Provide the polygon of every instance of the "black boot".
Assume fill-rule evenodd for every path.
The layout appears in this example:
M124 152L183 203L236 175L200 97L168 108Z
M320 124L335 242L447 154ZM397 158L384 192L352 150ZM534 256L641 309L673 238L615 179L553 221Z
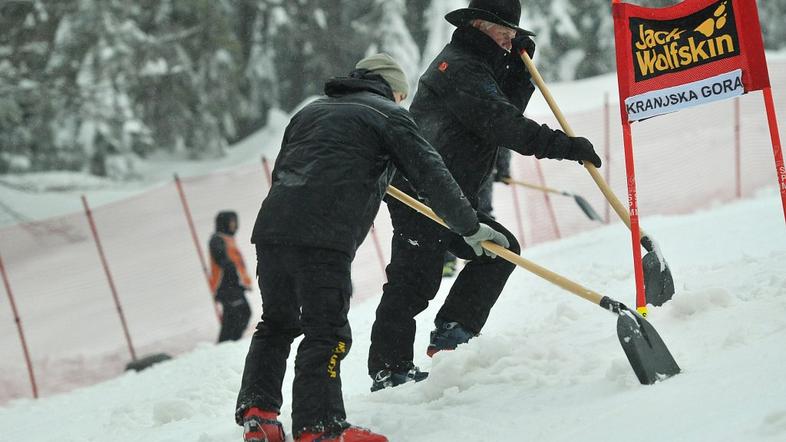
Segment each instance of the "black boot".
M476 334L468 330L457 322L451 322L443 321L438 319L436 322L437 328L431 332L430 339L430 344L427 349L427 354L430 358L439 351L446 350L454 350L459 345L468 342L471 338L476 336Z
M373 382L371 388L372 392L387 388L394 387L409 382L418 382L428 378L428 372L423 372L416 366L410 363L408 367L400 370L386 369L381 370L372 376Z

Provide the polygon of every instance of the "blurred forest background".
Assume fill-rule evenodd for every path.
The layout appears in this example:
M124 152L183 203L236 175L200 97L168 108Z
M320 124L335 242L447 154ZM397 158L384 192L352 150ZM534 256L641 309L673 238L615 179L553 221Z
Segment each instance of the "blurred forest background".
M454 29L444 24L443 13L468 5L461 0L0 0L0 173L70 170L121 179L132 176L134 162L162 155L198 159L223 156L230 144L265 126L271 108L291 112L306 98L321 93L325 78L345 75L358 59L377 50L391 53L407 66L415 83L418 74ZM609 0L523 0L522 26L537 32L537 62L547 80L573 80L614 71L614 44ZM773 50L786 48L786 0L758 0L766 48ZM633 0L640 5L654 7L673 5L677 0Z

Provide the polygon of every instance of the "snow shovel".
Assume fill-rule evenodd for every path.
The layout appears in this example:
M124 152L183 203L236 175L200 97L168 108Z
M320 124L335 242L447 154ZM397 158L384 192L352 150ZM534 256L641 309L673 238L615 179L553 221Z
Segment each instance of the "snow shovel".
M582 196L568 192L546 187L515 180L508 178L504 178L502 181L508 184L513 184L549 193L559 194L565 196L572 197L583 212L590 220L603 222L603 220L588 202Z
M675 293L673 277L667 264L653 238L648 235L641 228L640 233L640 243L647 252L642 259L646 302L655 306L659 306L670 300ZM522 50L521 57L538 88L541 92L565 133L571 137L575 135L547 87L545 82L527 53ZM613 192L595 166L585 160L584 165L591 176L614 210L629 229L631 228L630 217L628 212Z
M640 383L647 385L666 379L679 373L680 369L663 341L652 325L636 312L618 301L588 289L524 258L499 245L485 240L481 245L498 256L535 274L540 277L617 315L617 335L625 353ZM445 227L448 227L429 207L392 186L388 186L387 193L417 211Z
M126 371L132 370L138 372L150 367L158 363L172 359L172 357L165 353L158 353L150 355L137 359L135 359L127 364L125 368Z

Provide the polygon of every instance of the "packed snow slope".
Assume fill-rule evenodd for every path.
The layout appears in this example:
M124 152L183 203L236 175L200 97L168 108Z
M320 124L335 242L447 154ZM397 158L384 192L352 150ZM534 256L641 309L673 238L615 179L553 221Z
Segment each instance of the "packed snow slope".
M426 381L370 394L365 362L377 298L355 303L350 314L355 342L341 369L349 422L375 429L397 442L472 441L786 441L786 386L782 375L786 362L786 232L779 194L770 187L751 199L686 216L644 218L642 223L659 242L675 277L677 293L671 303L650 310L649 320L659 332L684 372L652 386L639 385L617 339L615 316L519 268L513 274L481 335L453 352L438 353L432 361L424 353L434 315L452 280L446 279L435 303L419 317L415 362L432 374ZM234 405L249 339L220 345L205 344L192 352L139 373L129 373L102 384L38 400L15 400L0 410L0 442L76 441L217 442L240 441L242 431L233 421ZM560 241L526 249L524 256L603 294L633 304L634 286L627 232L620 223ZM292 364L289 360L281 419L290 434Z

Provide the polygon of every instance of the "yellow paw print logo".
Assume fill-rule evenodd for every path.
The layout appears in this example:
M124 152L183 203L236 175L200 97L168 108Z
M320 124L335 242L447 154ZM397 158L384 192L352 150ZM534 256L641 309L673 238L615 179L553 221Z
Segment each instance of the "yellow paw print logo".
M726 24L727 20L727 10L726 6L727 2L723 2L713 13L713 17L709 18L701 24L694 30L701 33L708 38L712 36L716 30L723 28Z

